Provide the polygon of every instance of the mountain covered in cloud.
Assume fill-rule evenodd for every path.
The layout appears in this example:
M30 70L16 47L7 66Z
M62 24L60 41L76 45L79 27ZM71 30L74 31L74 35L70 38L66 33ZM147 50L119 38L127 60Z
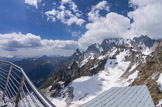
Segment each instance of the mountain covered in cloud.
M130 39L114 38L102 40L104 41L101 44L97 43L90 45L84 52L80 52L78 48L71 58L73 58L73 63L69 64L67 68L61 69L57 69L57 72L55 72L44 82L40 88L43 93L50 98L53 103L60 106L68 106L66 105L74 106L78 106L90 100L105 91L112 87L146 84L154 100L155 104L158 104L162 96L160 89L161 89L161 82L156 82L160 79L160 75L162 70L162 66L160 65L161 61L161 55L160 53L162 49L162 40L157 40L151 39L147 36L141 36L138 38ZM152 49L155 43L159 43L153 52L152 53ZM146 47L141 49L141 46ZM65 65L62 63L62 67ZM154 86L156 88L154 91ZM153 43L149 41L155 42Z

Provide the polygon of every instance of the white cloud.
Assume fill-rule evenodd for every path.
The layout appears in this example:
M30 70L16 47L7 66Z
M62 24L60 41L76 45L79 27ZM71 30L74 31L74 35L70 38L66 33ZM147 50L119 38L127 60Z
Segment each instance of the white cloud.
M52 22L55 22L56 21L56 17L53 16L55 16L60 12L58 11L57 11L54 9L50 11L48 11L45 13L48 17L47 16L47 21L52 20Z
M70 9L74 11L75 12L80 11L77 9L77 5L71 0L62 0L61 3L62 5L67 4L69 4Z
M12 33L10 34L0 34L0 47L4 49L5 50L12 51L16 51L18 47L19 48L34 48L42 46L41 42L41 38L38 36L33 35L29 33L25 35L21 34L22 33L16 34L17 33Z
M82 33L79 31L68 31L71 32L73 37L75 37L80 38L80 37Z
M95 6L91 9L93 10L97 10L95 9L104 10L102 9L109 11L109 7L107 1L104 1L100 2Z
M128 29L130 26L130 20L126 17L123 16L116 13L111 12L106 15L106 17L101 17L102 19L94 21L95 22L89 23L86 25L87 32L84 34L82 36L79 40L79 43L84 47L89 45L93 43L101 43L104 39L116 37L125 37L123 38L127 37Z
M78 43L76 41L70 40L42 40L42 42L43 46L48 47L64 49L69 50L74 50L78 47Z
M72 36L75 37L79 36L78 35L78 33L76 32L72 32Z
M132 26L131 29L133 31L138 35L145 34L143 35L147 35L153 38L160 38L162 35L162 11L161 13L162 7L162 0L141 0L143 1L139 0L131 0L130 2L131 6L135 7L135 10L131 12L128 13L128 16L134 21L131 26Z
M147 6L145 5L155 2L153 1L157 2L154 0L141 0L143 1L139 0L130 0L129 3L131 6L135 6L135 8L140 7Z
M63 4L71 2L73 0L61 0Z
M47 16L47 20L52 20L52 22L54 22L58 19L59 20L63 23L67 24L69 26L74 23L77 25L81 26L81 25L86 21L81 18L82 14L82 12L77 9L77 5L71 0L62 0L60 4L61 5L55 6L57 7L49 11L45 12L45 13ZM65 6L68 5L68 7Z
M99 13L101 9L102 10L109 11L110 6L109 8L107 1L103 1L101 2L100 2L96 5L91 7L93 8L91 10L88 14L88 19L91 21L96 21L101 19L101 17Z
M7 55L15 56L13 55L20 56L38 56L46 54L47 55L64 55L72 54L73 51L79 46L77 42L72 40L53 40L41 39L41 37L39 36L34 35L29 33L25 35L20 33L11 33L9 34L0 34L0 44L1 56Z
M37 3L42 1L40 0L25 0L25 4L26 3L30 5L35 6L37 8L38 8Z
M82 36L79 40L78 42L80 43L81 48L85 48L89 45L93 43L101 43L104 39L118 37L123 37L125 38L129 36L127 35L133 33L127 30L130 28L130 19L124 16L113 12L107 13L107 15L106 16L102 16L98 13L102 10L104 10L108 12L110 11L109 8L110 8L107 2L105 1L101 1L103 2L99 2L97 5L93 6L92 7L91 11L88 14L88 18L91 22L85 25L87 30Z

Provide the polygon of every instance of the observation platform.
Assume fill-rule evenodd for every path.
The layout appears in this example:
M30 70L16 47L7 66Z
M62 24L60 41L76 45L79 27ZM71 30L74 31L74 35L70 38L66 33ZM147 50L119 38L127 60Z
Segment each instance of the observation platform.
M0 61L0 107L55 107L55 105L50 102L47 98L43 96L31 81L21 67L18 66L10 62L4 61Z

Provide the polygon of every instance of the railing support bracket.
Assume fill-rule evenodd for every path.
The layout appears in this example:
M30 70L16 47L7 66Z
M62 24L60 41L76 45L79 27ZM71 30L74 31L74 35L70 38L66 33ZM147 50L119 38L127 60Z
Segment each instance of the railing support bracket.
M24 84L25 79L23 75L21 79L21 80L17 94L16 99L16 103L15 107L18 107L18 105L20 98L20 94L22 91Z
M5 103L5 97L7 89L8 84L10 77L10 76L12 69L12 65L10 63L10 67L7 75L5 86L3 93L3 97L2 98L4 101Z

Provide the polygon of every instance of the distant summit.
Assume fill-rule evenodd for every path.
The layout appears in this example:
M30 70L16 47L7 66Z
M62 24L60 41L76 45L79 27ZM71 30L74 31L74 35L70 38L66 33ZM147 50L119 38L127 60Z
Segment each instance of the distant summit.
M144 44L146 46L150 48L151 48L156 40L152 39L146 35L144 35L146 36L142 35L139 37L134 37L133 39L137 44L142 45Z
M110 50L115 46L124 44L124 39L122 38L110 38L108 39L104 39L102 43L101 42L101 47L102 47L104 51L109 51Z

